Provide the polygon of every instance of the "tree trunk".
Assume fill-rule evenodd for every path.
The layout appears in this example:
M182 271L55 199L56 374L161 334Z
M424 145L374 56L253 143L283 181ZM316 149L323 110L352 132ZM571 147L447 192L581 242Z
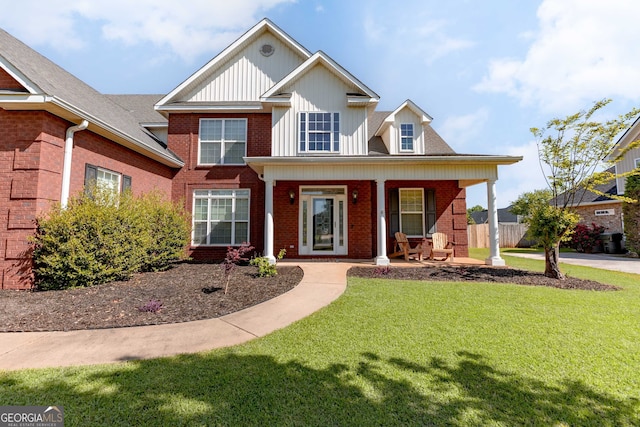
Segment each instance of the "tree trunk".
M544 275L547 277L556 279L564 281L565 277L562 273L559 268L559 243L557 243L550 247L545 247L545 270Z

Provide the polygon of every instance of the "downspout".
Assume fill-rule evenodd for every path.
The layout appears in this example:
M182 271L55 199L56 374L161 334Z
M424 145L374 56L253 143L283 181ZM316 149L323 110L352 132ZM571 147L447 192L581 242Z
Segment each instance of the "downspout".
M72 157L74 141L74 136L75 132L85 130L89 124L87 120L83 120L80 124L69 127L66 132L62 178L61 200L61 208L66 209L68 202L70 189L71 171Z

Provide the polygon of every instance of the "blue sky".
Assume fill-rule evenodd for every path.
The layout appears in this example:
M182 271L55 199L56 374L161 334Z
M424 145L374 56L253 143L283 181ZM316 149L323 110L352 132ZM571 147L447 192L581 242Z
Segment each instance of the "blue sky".
M381 96L378 110L393 110L409 97L434 118L432 125L458 153L524 155L523 162L499 169L498 206L505 207L521 193L545 186L538 163L535 141L528 129L543 126L549 119L569 115L605 97L614 99L604 114L617 115L640 105L640 57L637 53L637 43L640 38L640 2L636 0L456 0L446 1L424 0L297 0L193 0L181 3L174 0L112 0L108 1L47 0L0 0L0 26L84 81L103 93L168 93L263 17L267 17L312 52L321 49ZM468 206L487 204L484 184L468 189Z

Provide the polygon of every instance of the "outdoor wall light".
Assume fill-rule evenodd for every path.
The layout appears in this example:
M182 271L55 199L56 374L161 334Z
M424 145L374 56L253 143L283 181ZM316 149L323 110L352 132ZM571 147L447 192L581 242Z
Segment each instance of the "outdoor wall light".
M290 204L293 204L295 199L295 193L293 189L289 190L289 196Z
M358 194L358 190L353 190L352 194L352 198L353 204L356 204L357 202Z

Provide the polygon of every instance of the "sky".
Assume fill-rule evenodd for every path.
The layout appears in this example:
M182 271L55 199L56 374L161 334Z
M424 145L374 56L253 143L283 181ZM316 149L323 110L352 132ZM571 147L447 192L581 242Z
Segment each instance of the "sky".
M538 161L536 142L529 128L542 127L552 118L563 117L591 107L596 100L611 98L600 119L606 120L640 105L640 55L636 54L640 31L640 0L393 0L191 0L183 3L172 0L0 0L0 27L104 94L167 94L265 16L313 53L320 49L381 96L377 110L393 110L409 98L433 117L432 126L459 154L491 154L523 156L523 161L511 166L500 166L497 187L497 207L506 207L524 192L546 187L545 180ZM486 185L480 184L467 189L467 206L487 206Z

